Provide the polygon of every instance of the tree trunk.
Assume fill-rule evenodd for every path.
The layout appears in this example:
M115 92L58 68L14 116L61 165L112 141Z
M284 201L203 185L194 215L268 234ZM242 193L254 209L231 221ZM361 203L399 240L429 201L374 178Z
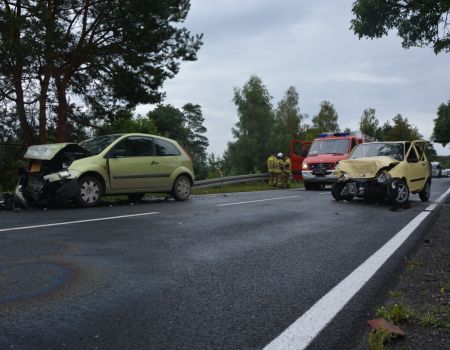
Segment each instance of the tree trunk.
M57 142L67 142L68 126L68 116L69 108L67 100L66 91L66 84L62 81L60 77L55 77L55 80L57 91L58 108L57 110L58 114L57 119Z
M47 143L47 123L46 106L48 93L48 89L50 77L50 73L45 73L44 78L41 83L41 91L39 101L39 141L41 145Z
M16 95L16 104L17 112L22 132L23 132L23 136L28 147L29 146L35 143L35 139L33 130L28 122L26 115L23 90L21 80L22 74L20 70L14 80L15 89Z

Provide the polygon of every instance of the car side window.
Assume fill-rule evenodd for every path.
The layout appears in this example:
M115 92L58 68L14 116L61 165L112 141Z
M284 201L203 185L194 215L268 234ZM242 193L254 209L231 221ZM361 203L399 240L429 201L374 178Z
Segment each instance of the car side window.
M131 157L150 156L154 156L154 150L153 143L151 138L137 137L130 137L122 141L114 148L117 150L125 150L124 157Z
M177 147L171 143L167 141L161 139L155 138L154 141L156 153L156 156L178 156L181 154Z
M418 156L415 148L413 144L410 148L409 155L408 153L407 161L413 163L418 162L419 158Z
M420 161L424 160L425 146L425 142L417 142L413 144L416 148L418 156Z

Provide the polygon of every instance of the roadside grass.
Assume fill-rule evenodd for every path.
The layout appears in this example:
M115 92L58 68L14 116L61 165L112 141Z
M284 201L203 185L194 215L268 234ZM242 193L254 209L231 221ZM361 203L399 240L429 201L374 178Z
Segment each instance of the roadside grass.
M390 304L386 305L382 305L376 308L376 317L383 318L391 322L395 325L409 321L414 315L414 313L411 308L411 307L405 304Z
M386 349L385 344L386 343L392 338L393 338L391 334L384 330L379 329L369 333L368 340L370 350L384 350Z
M217 194L237 192L248 192L259 191L276 190L281 188L268 185L266 182L251 182L253 183L232 184L214 187L208 188L192 188L192 194L194 195L213 194ZM303 183L301 182L292 181L289 188L303 188Z
M423 262L416 258L409 258L405 257L406 271L412 271L423 266Z

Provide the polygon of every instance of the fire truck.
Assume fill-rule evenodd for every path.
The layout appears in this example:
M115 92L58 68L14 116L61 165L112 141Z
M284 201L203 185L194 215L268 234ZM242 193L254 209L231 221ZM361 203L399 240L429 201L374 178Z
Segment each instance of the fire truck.
M293 180L299 180L303 179L305 188L307 190L324 188L325 184L333 184L336 180L334 173L335 166L339 161L347 158L350 152L355 146L368 140L365 136L360 133L348 132L343 132L339 133L322 133L313 141L305 141L295 138L291 141L291 148L290 152L292 165Z

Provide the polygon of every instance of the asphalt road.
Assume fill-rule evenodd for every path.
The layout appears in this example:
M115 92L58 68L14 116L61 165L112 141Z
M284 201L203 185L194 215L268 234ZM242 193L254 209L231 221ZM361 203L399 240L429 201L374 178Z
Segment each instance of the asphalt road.
M410 208L394 210L388 205L369 204L359 200L349 203L333 201L329 192L293 190L272 191L223 195L197 196L186 202L180 202L151 199L134 206L125 203L89 209L63 208L35 209L23 212L0 212L0 349L262 349L322 297L428 206L412 195ZM365 329L365 319L379 293L387 288L389 277L397 270L393 258L327 327L311 345L310 349L351 349ZM432 201L450 188L450 179L435 179L432 186Z

